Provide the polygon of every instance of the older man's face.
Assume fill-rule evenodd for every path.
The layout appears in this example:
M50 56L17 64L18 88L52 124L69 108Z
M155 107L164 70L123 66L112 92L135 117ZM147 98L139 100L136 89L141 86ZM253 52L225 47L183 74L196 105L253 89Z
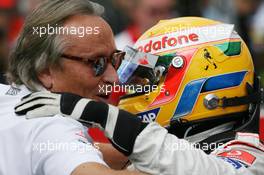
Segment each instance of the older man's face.
M102 75L96 76L93 68L92 63L86 63L73 59L69 59L62 57L62 69L55 68L50 68L50 76L49 78L52 84L52 88L50 90L54 92L69 92L73 93L89 98L106 102L107 104L109 101L109 94L104 93L100 88L108 86L113 84L113 83L118 81L117 73L113 66L108 62L106 68ZM83 58L84 59L88 59L93 61L97 60L101 57L110 57L116 50L114 39L112 31L110 27L102 18L95 16L82 15L80 16L74 16L67 20L64 27L91 27L93 30L92 34L85 34L82 38L80 33L77 35L64 35L63 38L66 43L70 44L64 52L63 54L70 56Z

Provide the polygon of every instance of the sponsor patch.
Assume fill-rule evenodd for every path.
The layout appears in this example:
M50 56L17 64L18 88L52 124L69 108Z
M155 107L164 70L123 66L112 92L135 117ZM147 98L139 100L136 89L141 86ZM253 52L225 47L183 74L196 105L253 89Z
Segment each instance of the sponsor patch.
M166 33L162 35L156 36L143 40L138 41L135 45L135 46L139 51L148 53L148 52L153 54L157 53L185 47L202 44L209 42L213 42L222 40L231 39L236 39L240 38L237 33L234 32L234 25L226 24L218 24L216 25L199 27L195 27L184 30L175 30L169 33Z
M236 169L240 169L241 167L245 167L245 165L244 164L240 162L227 157L218 157L224 160L226 162L230 164Z
M256 157L249 153L245 151L239 150L232 150L230 151L218 154L218 156L226 157L238 160L238 161L242 161L244 163L248 165L252 165L256 159Z
M142 122L147 123L154 122L160 109L161 108L158 108L148 111L140 113L137 114L137 115L141 120L142 118Z

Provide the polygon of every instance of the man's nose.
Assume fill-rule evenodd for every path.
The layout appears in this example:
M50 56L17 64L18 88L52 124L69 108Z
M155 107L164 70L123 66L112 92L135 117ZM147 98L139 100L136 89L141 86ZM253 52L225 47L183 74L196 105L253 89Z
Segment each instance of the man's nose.
M119 81L117 73L117 71L109 62L108 64L102 78L103 78L104 83L111 84L118 83Z

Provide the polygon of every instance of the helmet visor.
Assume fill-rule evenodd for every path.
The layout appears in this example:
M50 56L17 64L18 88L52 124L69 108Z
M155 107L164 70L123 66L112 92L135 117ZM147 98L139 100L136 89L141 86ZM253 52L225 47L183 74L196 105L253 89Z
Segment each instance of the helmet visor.
M140 95L143 94L148 93L154 90L152 86L156 87L159 82L160 78L165 75L170 65L171 61L174 56L172 55L159 56L148 53L141 52L128 46L123 50L127 53L124 60L123 60L121 65L118 71L119 80L122 86L128 94Z

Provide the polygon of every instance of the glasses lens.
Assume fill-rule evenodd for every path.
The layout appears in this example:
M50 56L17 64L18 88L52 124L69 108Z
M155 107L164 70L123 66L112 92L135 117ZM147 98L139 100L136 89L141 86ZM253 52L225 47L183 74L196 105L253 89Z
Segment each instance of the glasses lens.
M100 58L96 61L93 63L93 67L95 74L95 76L99 76L102 75L105 69L106 65L106 59L102 57Z
M120 67L121 63L124 58L125 54L125 52L116 52L118 53L114 53L112 58L111 63L116 70Z
M103 74L106 68L107 64L107 58L102 57L100 58L96 61L93 63L93 67L95 74L95 76L99 76ZM125 55L125 53L123 52L116 52L118 53L114 53L110 61L113 67L117 70L121 64L122 61Z

